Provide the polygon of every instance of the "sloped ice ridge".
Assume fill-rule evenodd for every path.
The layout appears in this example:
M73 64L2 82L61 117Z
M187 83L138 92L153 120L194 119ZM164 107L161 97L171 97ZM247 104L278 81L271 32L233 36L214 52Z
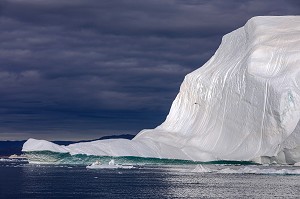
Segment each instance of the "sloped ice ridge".
M295 16L271 17L255 17L249 20L246 25L224 36L220 46L212 58L201 67L186 76L181 86L178 94L165 121L155 129L143 130L132 140L119 139L115 140L104 140L60 146L50 142L42 140L29 139L23 146L23 152L48 150L55 152L67 152L73 154L83 154L105 156L133 156L182 159L202 161L223 160L235 160L254 161L264 163L276 162L293 164L300 161L300 40L300 17Z

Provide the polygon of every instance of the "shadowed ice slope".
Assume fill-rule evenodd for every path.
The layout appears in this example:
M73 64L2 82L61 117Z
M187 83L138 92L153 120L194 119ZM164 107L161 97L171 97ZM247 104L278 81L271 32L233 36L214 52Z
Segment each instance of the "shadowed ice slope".
M71 154L78 154L120 156L135 156L180 159L203 161L222 160L240 160L262 162L293 163L300 162L300 76L300 16L286 16L284 17L256 17L249 20L244 27L238 29L224 36L221 45L212 58L200 68L186 76L181 86L178 94L164 123L154 129L141 131L133 140L105 140L73 144L66 146L61 146L42 140L29 139L23 146L23 151L40 151L47 150L55 152L67 152Z

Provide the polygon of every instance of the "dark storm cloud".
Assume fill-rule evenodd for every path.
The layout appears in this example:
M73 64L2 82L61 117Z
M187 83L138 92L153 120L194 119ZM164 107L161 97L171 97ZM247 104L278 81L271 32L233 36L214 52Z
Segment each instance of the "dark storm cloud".
M153 0L149 1L131 0L50 0L7 0L0 3L0 139L21 139L31 137L54 139L70 139L95 138L106 134L121 133L136 133L143 128L152 128L163 121L185 75L200 66L211 57L218 46L223 35L241 26L251 17L257 15L287 15L298 14L299 6L298 1L285 1L281 0L269 1L251 0L245 1L197 0Z

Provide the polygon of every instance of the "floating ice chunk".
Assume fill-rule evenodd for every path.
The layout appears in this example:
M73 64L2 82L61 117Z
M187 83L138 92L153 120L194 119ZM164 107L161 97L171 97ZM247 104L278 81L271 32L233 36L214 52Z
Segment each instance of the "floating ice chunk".
M293 165L299 167L300 167L300 162L298 162Z
M111 161L110 159L109 165L115 165L115 161L112 159Z
M103 164L99 161L97 161L93 163L90 165L86 166L87 169L130 169L135 168L131 165L127 165L115 164L114 160L112 160L107 164Z
M210 173L214 171L210 169L211 168L205 167L204 166L200 164L201 165L197 165L192 171L192 172L201 173Z
M106 165L102 164L100 165L93 165L94 164L85 167L88 169L115 169L120 168L118 166L114 165Z

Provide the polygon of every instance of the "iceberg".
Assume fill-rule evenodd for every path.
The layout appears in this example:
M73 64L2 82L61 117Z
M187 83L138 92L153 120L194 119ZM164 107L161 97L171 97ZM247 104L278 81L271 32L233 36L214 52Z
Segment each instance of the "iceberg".
M300 16L260 16L252 18L242 27L223 36L221 44L213 56L200 68L186 75L176 98L173 102L169 113L165 121L154 129L142 130L133 140L115 139L78 143L65 146L60 146L44 140L28 139L23 146L23 152L46 151L75 154L83 154L101 156L132 156L177 159L200 161L232 160L243 161L251 161L268 164L272 163L285 164L292 164L300 162L300 30Z

